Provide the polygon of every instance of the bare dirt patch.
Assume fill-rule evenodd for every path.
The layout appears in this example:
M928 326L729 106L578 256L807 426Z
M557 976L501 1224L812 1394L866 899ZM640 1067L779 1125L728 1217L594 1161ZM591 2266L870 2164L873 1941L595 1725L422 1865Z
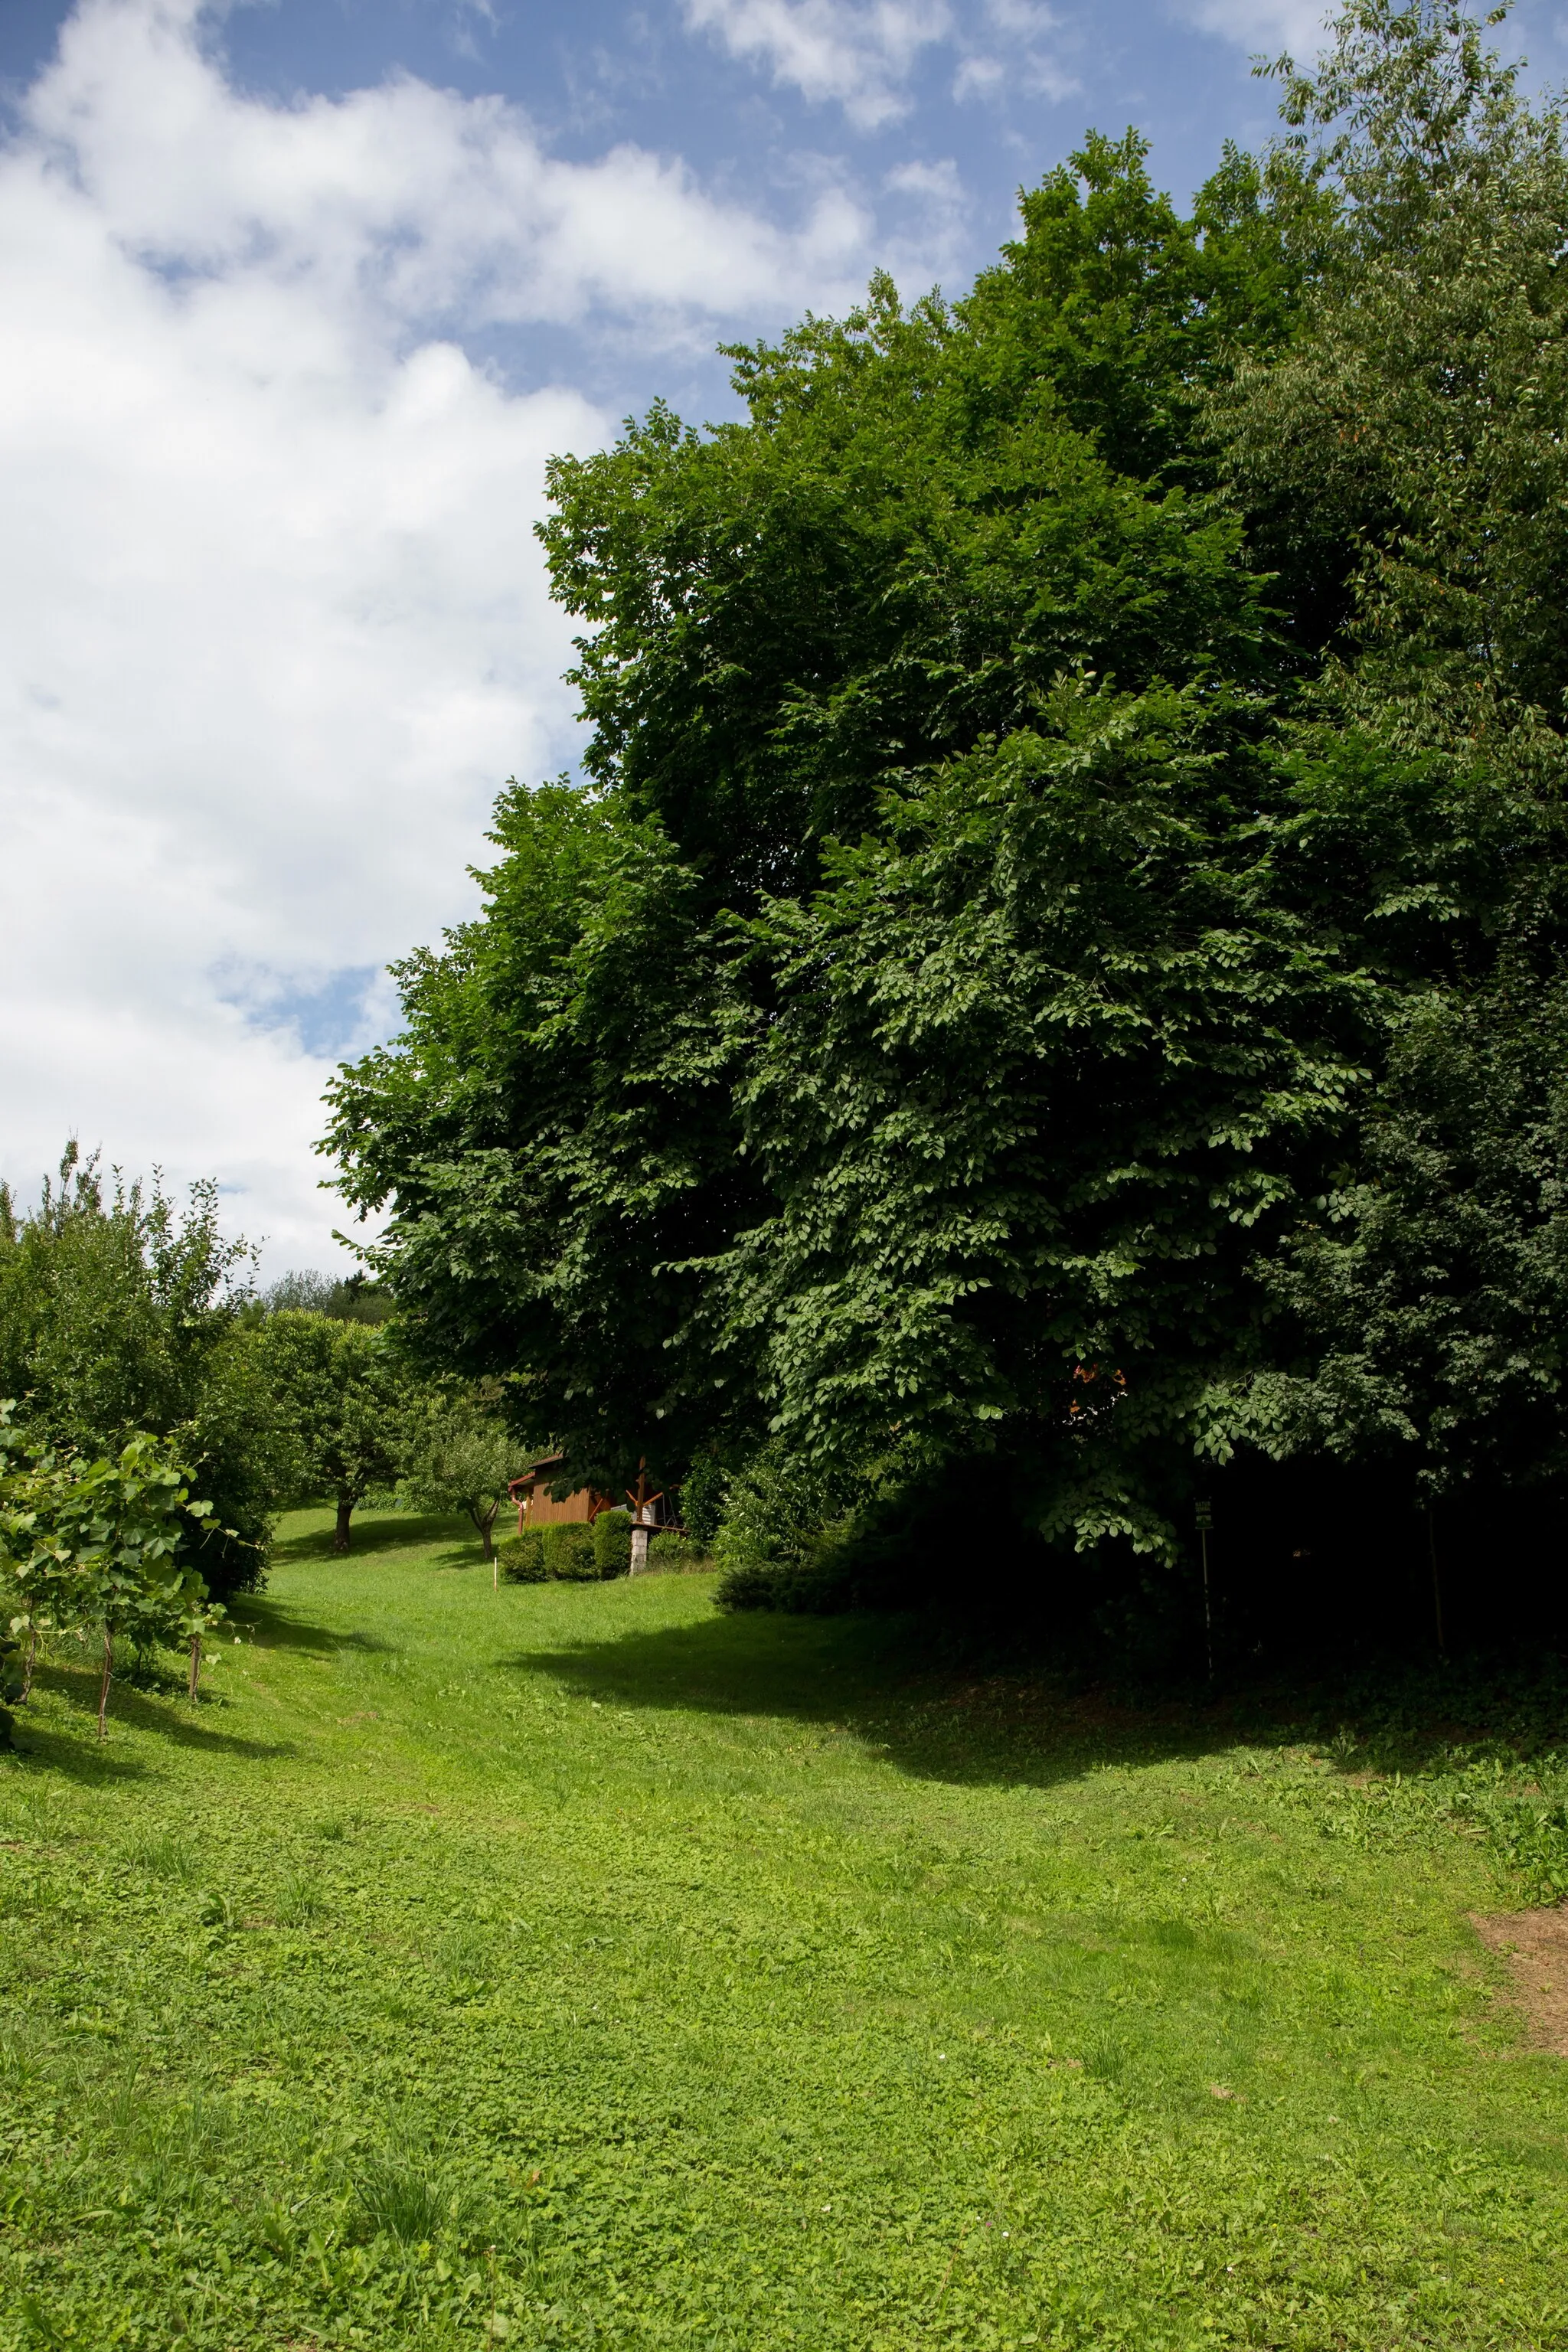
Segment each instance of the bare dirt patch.
M1568 1906L1554 1907L1506 1915L1472 1915L1471 1922L1483 1943L1505 1961L1509 1980L1508 2000L1525 2020L1532 2049L1568 2058Z

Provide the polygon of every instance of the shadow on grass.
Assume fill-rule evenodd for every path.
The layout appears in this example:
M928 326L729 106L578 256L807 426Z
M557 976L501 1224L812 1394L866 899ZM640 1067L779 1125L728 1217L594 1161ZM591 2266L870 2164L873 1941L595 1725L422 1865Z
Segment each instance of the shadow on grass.
M1080 1774L1090 1761L1145 1762L1194 1755L1235 1742L1234 1726L1187 1706L1143 1710L1115 1706L1101 1695L1073 1692L1036 1667L978 1675L942 1655L930 1627L911 1619L850 1616L827 1619L761 1615L714 1618L589 1645L519 1654L500 1665L549 1676L575 1696L634 1706L742 1716L780 1717L850 1732L905 1772L954 1782L1045 1785Z
M350 1566L376 1554L433 1548L443 1543L475 1542L472 1529L465 1520L427 1515L367 1512L353 1521L350 1549L344 1554L332 1550L334 1522L324 1517L321 1526L278 1539L271 1548L271 1562L279 1566L320 1562Z
M127 1755L112 1742L99 1744L90 1720L78 1732L31 1721L25 1708L18 1711L14 1748L5 1753L4 1762L22 1767L35 1766L54 1776L89 1785L126 1785L146 1780L150 1769L144 1759Z
M398 1645L373 1633L326 1627L294 1613L289 1605L265 1596L245 1595L229 1604L230 1621L260 1648L298 1650L327 1659L342 1653L392 1654Z
M36 1685L63 1700L92 1743L84 1755L79 1744L79 1727L51 1727L33 1719L25 1707L17 1711L17 1749L78 1778L91 1778L104 1770L121 1777L140 1777L146 1766L133 1759L114 1758L110 1752L115 1729L132 1727L153 1733L188 1752L262 1761L297 1755L295 1743L257 1740L225 1732L202 1720L200 1708L193 1712L186 1700L166 1700L117 1679L111 1686L109 1715L110 1740L106 1747L97 1742L96 1725L99 1684L96 1671L47 1664L39 1666Z
M1239 1685L1215 1696L1131 1696L1057 1675L1037 1656L976 1672L933 1621L905 1617L805 1618L763 1614L727 1617L510 1657L499 1668L547 1675L574 1696L637 1707L783 1717L847 1731L910 1775L958 1783L1048 1786L1099 1767L1192 1759L1242 1745L1303 1745L1325 1751L1345 1769L1415 1773L1449 1767L1456 1746L1497 1751L1509 1761L1547 1754L1568 1736L1568 1668L1562 1660L1400 1662L1337 1677L1310 1674Z

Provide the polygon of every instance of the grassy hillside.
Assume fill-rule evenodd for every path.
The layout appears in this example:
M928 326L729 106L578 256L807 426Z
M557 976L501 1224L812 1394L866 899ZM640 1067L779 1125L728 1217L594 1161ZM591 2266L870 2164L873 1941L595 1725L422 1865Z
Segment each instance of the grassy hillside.
M716 1616L706 1577L493 1591L455 1528L367 1515L362 1553L334 1562L321 1513L289 1522L268 1597L248 1606L195 1716L176 1689L117 1689L107 1749L92 1740L88 1667L53 1666L0 1784L0 2347L552 2347L914 2351L921 2347L1568 2347L1568 2066L1529 2053L1466 1914L1518 1900L1555 1764L1412 1719L1345 1728L1332 1747L1069 1705L1026 1685L918 1673L876 1624Z

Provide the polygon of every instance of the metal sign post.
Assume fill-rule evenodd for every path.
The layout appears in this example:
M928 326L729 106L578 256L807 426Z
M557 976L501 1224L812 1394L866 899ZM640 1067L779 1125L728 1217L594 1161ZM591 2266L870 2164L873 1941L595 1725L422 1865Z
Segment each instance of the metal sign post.
M1200 1538L1207 1674L1210 1683L1214 1678L1214 1659L1208 1544L1208 1537L1213 1525L1212 1501L1205 1497L1194 1502L1194 1523Z

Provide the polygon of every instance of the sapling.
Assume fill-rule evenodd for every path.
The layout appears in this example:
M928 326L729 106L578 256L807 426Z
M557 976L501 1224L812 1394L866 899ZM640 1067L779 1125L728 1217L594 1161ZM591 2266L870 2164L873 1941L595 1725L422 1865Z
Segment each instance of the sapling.
M454 1401L413 1433L402 1485L410 1500L425 1507L464 1513L479 1536L483 1559L492 1565L492 1582L499 1586L499 1564L493 1542L493 1528L510 1486L531 1467L535 1457L494 1414L479 1404Z
M105 1737L117 1636L126 1633L145 1646L185 1642L190 1649L192 1696L198 1685L202 1634L221 1614L188 1557L190 1524L211 1520L212 1505L190 1496L190 1475L170 1441L142 1433L131 1437L117 1458L90 1461L49 1448L26 1460L17 1433L7 1421L4 1497L0 1508L0 1562L21 1609L11 1628L27 1643L27 1684L41 1633L98 1629L102 1648L97 1715L100 1737Z

